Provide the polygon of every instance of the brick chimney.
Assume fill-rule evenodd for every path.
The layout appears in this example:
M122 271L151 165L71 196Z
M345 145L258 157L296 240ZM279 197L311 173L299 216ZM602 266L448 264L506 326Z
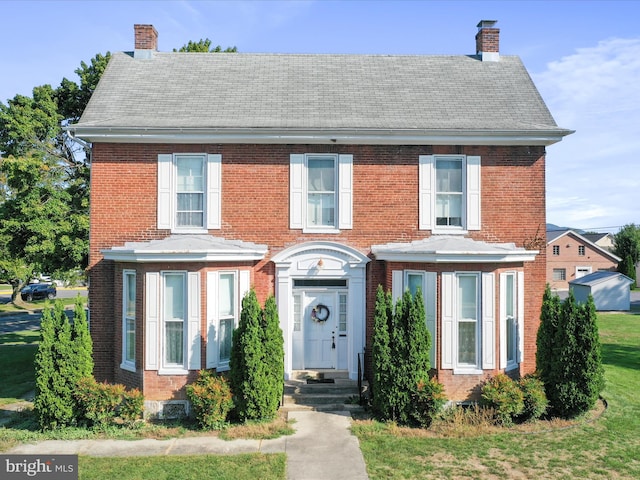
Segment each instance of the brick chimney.
M476 35L476 55L480 56L482 61L499 61L499 29L494 27L497 21L493 20L483 20L478 23L478 32Z
M155 28L151 25L135 24L134 29L135 35L134 58L151 58L151 53L158 50L158 34Z

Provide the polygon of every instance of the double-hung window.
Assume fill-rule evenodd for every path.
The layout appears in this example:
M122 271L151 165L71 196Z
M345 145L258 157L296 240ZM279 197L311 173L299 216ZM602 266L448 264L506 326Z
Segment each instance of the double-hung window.
M206 368L215 368L219 371L228 370L231 354L233 330L238 326L242 299L250 288L250 272L246 270L235 271L211 271L207 273L207 327Z
M479 327L480 323L479 318L479 295L478 276L475 274L462 274L458 276L457 293L457 359L456 364L460 367L477 367L479 362Z
M419 160L419 229L431 230L437 233L463 233L470 230L479 230L481 226L480 208L481 204L480 191L480 156L454 155L420 155Z
M524 272L504 272L500 274L500 324L499 328L500 334L500 368L509 370L517 367L521 360L523 345L524 290L523 292Z
M516 274L511 272L502 275L501 280L504 284L503 288L504 316L503 320L504 322L505 336L504 340L506 344L505 347L506 364L507 368L515 366L517 362L517 345L518 331L517 314L516 291Z
M414 297L420 289L422 293L425 309L426 324L431 336L430 363L431 368L436 368L437 335L436 318L437 307L436 303L437 295L437 273L417 270L399 270L392 272L392 295L395 303L401 296L407 288Z
M186 285L184 273L165 273L163 276L163 292L164 296L163 309L163 346L163 366L169 368L184 368L184 363L186 347L185 341L186 309Z
M161 272L147 272L145 278L145 370L157 370L162 374L185 374L190 370L200 370L201 365L200 286L200 272L165 271Z
M162 229L169 229L177 233L201 233L211 229L219 229L221 225L221 154L190 154L158 154L158 187L157 228Z
M441 292L442 304L441 309L442 329L441 368L453 369L455 374L479 374L483 370L496 368L497 351L495 325L496 308L495 301L495 283L494 274L490 272L442 272L441 277Z
M308 156L307 161L307 226L310 228L336 228L336 206L337 205L336 192L336 163L337 159L335 155L330 156Z
M436 157L435 162L436 180L435 201L436 211L435 216L436 222L436 226L455 227L462 227L462 220L464 211L462 202L464 194L463 185L463 181L462 158Z
M123 270L123 296L122 319L122 357L121 368L135 372L136 364L136 357L135 353L136 349L136 273L132 270Z
M352 229L352 184L353 156L349 154L291 154L290 159L290 229L301 229L305 232L337 233L342 229Z

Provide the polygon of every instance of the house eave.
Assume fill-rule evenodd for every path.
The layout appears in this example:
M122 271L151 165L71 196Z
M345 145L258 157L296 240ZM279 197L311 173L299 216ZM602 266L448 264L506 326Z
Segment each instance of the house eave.
M233 129L227 128L168 128L146 127L113 127L73 125L65 129L72 135L89 142L120 143L165 143L186 144L209 143L240 144L356 144L379 145L510 145L547 146L558 142L574 131L562 129L502 130L472 130L384 129L276 129L254 128Z
M377 252L373 251L374 255L377 260L402 262L423 263L471 263L475 264L488 263L512 263L533 262L540 251L530 251L513 253L497 254L490 254L459 252L430 252L426 253L404 252Z
M141 252L133 250L125 251L102 250L101 252L105 260L111 260L120 262L139 263L166 262L174 263L183 262L231 262L258 261L264 259L266 253L260 252L229 253L219 252L215 253L203 252Z

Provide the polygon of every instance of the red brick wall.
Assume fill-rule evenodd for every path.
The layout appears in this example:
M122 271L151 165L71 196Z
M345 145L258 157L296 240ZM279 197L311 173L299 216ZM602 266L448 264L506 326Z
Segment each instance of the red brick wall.
M211 235L269 245L266 259L255 264L252 281L261 302L274 291L274 268L270 257L293 244L315 240L326 240L344 243L370 256L370 245L391 242L406 242L428 237L431 232L418 230L418 156L426 154L455 154L478 155L482 156L482 230L470 233L471 238L491 242L509 242L541 250L535 262L525 264L527 336L532 342L525 351L524 371L530 371L535 364L535 335L545 281L545 164L543 147L427 146L289 145L195 145L115 144L95 143L92 161L90 256L90 288L92 331L96 353L96 371L100 378L114 379L120 360L118 332L121 320L120 279L114 279L114 265L103 260L100 250L122 245L126 241L143 241L165 238L171 232L156 229L157 176L157 155L161 153L196 152L222 154L222 229L210 231ZM353 229L334 234L304 234L299 230L289 230L289 154L310 153L353 153ZM367 270L368 323L371 323L376 288L379 283L389 284L384 264L372 261Z

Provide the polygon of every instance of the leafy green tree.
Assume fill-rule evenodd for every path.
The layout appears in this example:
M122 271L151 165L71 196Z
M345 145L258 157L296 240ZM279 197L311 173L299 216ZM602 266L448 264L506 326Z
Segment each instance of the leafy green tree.
M614 254L624 260L618 266L618 271L628 276L636 281L636 274L635 267L640 260L640 227L632 223L623 226L619 232L614 235ZM634 282L632 288L636 287Z
M234 47L227 47L224 51L220 45L211 48L212 40L208 39L200 39L198 42L190 41L177 50L174 47L173 52L185 52L208 53L236 53L238 48Z
M85 213L74 210L63 167L50 158L33 155L21 158L12 157L1 159L0 171L5 177L5 197L0 205L0 276L2 280L10 282L13 287L12 300L20 302L18 294L23 285L37 272L56 273L70 270L86 264L88 251L88 217Z
M543 297L543 301L540 318L540 325L537 334L536 369L543 383L548 384L552 375L555 356L554 347L561 307L561 302L558 295L552 293L549 285L547 283Z

